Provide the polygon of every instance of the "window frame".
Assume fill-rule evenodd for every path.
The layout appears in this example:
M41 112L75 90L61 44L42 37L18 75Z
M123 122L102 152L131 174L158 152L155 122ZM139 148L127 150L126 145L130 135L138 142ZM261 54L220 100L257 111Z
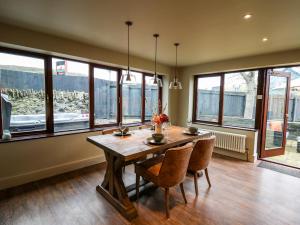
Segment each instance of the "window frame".
M46 128L42 130L12 133L12 139L7 141L2 139L3 129L1 97L0 100L0 143L9 142L16 140L30 139L47 137L71 134L75 133L90 132L116 126L121 122L122 108L122 85L120 85L121 74L125 67L119 66L111 66L80 60L70 57L65 57L58 54L56 55L51 55L23 50L4 47L0 47L0 52L16 55L37 58L44 60L45 104ZM89 68L88 80L89 88L89 128L76 129L59 131L54 131L54 118L53 95L53 91L52 58L58 58L64 60L68 60L76 62L88 64ZM117 71L117 83L118 81L117 90L117 123L95 125L94 116L94 108L95 104L94 97L94 68L107 69ZM140 125L148 122L151 120L145 120L145 77L154 75L150 73L136 70L130 70L142 74L142 93L141 102L142 100L141 108L141 122L126 124L129 126ZM159 87L159 102L162 103L162 92L162 87ZM159 112L163 111L161 103L159 106ZM159 74L159 78L163 80L163 76Z
M89 86L90 112L89 110L90 116L89 114L90 122L90 129L108 127L116 126L119 124L120 120L120 112L121 108L120 101L121 103L120 97L121 91L120 93L121 87L120 83L121 73L121 69L115 67L105 66L93 63L89 64L90 71L89 82L90 80ZM117 72L117 112L116 123L104 124L100 124L96 125L95 122L95 107L94 90L95 92L94 85L94 69L103 69L112 70Z
M146 96L145 97L146 79L144 78L149 77L153 77L153 74L147 73L145 73L144 76L143 80L144 92L143 90L144 96L142 97L144 97L143 101L144 107L143 105L144 110L144 114L143 118L144 118L143 122L149 122L152 120L148 120L144 119L146 118L145 112ZM162 87L158 87L158 112L161 113L162 113ZM158 78L161 79L163 85L163 77L160 75L158 75Z
M0 141L2 138L3 133L2 120L2 97L1 96L2 90L0 86Z
M49 116L47 108L48 92L47 94L48 86L47 76L48 70L48 66L47 68L48 62L47 63L48 58L47 55L39 53L31 52L17 49L13 49L4 47L0 47L0 52L7 54L9 54L26 57L30 57L34 58L41 59L44 61L44 72L45 98L45 118L46 120L45 129L39 130L16 132L11 133L12 137L16 137L33 135L40 134L44 134L49 132L49 125L51 124L48 124L49 120ZM0 133L3 134L3 130L2 111L0 115L1 119L1 131ZM2 108L2 100L0 102ZM1 140L3 138L1 137L0 137Z
M142 77L141 90L141 122L126 123L126 126L131 125L138 124L142 124L146 121L144 120L145 116L145 79L145 75L146 73L136 70L132 69L129 70L132 72L141 73ZM121 86L120 81L122 74L122 70L126 71L126 69L122 68L120 68L119 74L119 78L118 82L119 86L119 100L120 112L118 116L119 116L119 122L124 122L122 121L123 115L123 103L122 88L122 84Z
M271 68L280 68L284 66L277 66L275 67L269 67L255 68L239 70L235 70L208 74L199 74L194 76L194 80L193 101L192 122L195 123L206 125L210 125L222 127L226 128L230 128L244 130L255 130L259 129L260 125L261 111L261 104L262 103L258 102L264 99L258 99L257 96L261 95L262 96L264 95L263 90L264 80L263 82L265 71L266 71ZM224 125L224 105L225 83L225 77L227 73L233 73L246 72L249 71L258 71L257 86L256 96L256 101L255 120L254 127L250 128L249 127L235 126ZM218 122L213 122L200 120L196 120L197 106L197 97L198 99L197 92L198 78L204 77L219 76L217 75L221 76L222 81L221 79L220 96L222 92L222 96L220 98L219 115ZM287 67L289 66L285 66L283 67ZM222 110L222 114L220 113Z
M224 73L215 73L211 74L207 74L199 75L194 76L194 82L193 107L192 122L197 123L210 124L214 125L218 125L222 126L223 122L223 113L224 109L223 105L224 101ZM219 105L218 120L217 122L202 120L198 120L197 117L198 97L197 91L198 87L198 80L202 78L208 78L211 77L220 77L220 88Z
M52 67L49 69L49 73L50 71L51 68L51 76L50 74L48 75L52 77L51 78L51 88L49 88L49 91L51 91L52 98L51 105L48 106L51 107L52 114L51 117L50 125L52 129L53 126L53 133L68 132L78 131L82 130L91 129L90 122L91 124L90 119L91 114L90 112L91 108L90 103L91 105L91 101L89 98L89 123L88 121L89 126L84 128L74 129L70 129L55 131L54 115L53 98L53 90L54 92L53 85L53 73L52 66L53 58L59 59L67 61L71 61L79 63L87 64L88 66L88 76L87 76L89 88L88 86L89 93L88 94L90 99L91 94L90 85L91 70L90 72L90 63L80 60L69 58L52 55L53 56L49 56L50 58L50 62L48 65L48 67Z
M261 82L262 84L261 79L262 75L260 74L266 69L247 69L243 70L235 71L230 71L224 72L224 97L225 95L225 80L226 74L234 73L247 72L253 71L257 71L257 78L256 93L255 110L255 116L254 123L254 127L235 126L224 125L224 123L221 123L223 127L227 127L231 128L247 130L255 130L257 127L257 122L256 122L259 115L260 115L260 111L258 111L259 106L257 96L259 95L260 91L259 86L260 88ZM223 114L223 118L224 119L224 116ZM267 72L267 69L266 70Z

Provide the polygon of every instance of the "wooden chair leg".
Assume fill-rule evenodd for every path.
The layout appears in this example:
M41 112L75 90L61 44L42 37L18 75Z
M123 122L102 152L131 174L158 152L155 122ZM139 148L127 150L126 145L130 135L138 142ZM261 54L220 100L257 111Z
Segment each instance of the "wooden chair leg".
M197 174L199 173L195 172L194 174L194 178L195 192L197 197L198 195L198 181L197 178L198 180L198 175Z
M185 204L187 204L187 200L185 195L184 186L183 188L183 183L180 183L180 185L181 193L182 193Z
M169 188L165 188L165 203L166 215L168 219L170 217L169 212Z
M205 174L207 181L209 185L210 188L211 186L211 185L208 173L208 169L206 167L205 172Z
M136 175L136 202L138 202L139 198L139 190L140 180L140 176L138 175Z

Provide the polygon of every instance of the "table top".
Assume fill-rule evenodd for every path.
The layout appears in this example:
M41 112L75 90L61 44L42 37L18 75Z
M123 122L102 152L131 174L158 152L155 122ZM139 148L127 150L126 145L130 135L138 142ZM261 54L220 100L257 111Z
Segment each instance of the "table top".
M187 135L182 132L188 128L172 126L164 130L165 140L166 138L166 144L160 145L151 145L146 142L147 138L151 137L153 133L153 130L147 129L134 130L130 136L124 136L122 137L111 134L103 135L92 136L87 138L87 141L91 142L105 151L109 152L117 157L121 157L124 161L128 161L153 153L168 149L184 143L190 142L201 137L209 134L209 131L202 131L197 135Z

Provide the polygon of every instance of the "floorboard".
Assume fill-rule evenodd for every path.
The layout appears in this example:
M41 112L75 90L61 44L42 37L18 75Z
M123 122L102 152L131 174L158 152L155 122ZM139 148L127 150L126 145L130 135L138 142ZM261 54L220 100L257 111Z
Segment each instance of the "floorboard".
M179 187L171 189L170 206L171 219L166 219L164 208L164 192L158 188L140 197L139 203L135 205L140 216L130 223L143 225L158 224L223 224L234 225L238 224L273 225L299 224L300 218L300 179L295 177L258 167L254 164L215 155L209 167L209 172L212 184L210 190L204 176L199 178L199 196L195 197L194 190L193 177L187 177L184 183L188 205L184 204ZM27 225L44 225L61 224L66 225L131 224L126 220L95 190L96 185L103 179L106 164L101 164L17 187L0 192L0 225L13 225L18 224ZM133 167L128 167L124 176L128 185L134 181Z

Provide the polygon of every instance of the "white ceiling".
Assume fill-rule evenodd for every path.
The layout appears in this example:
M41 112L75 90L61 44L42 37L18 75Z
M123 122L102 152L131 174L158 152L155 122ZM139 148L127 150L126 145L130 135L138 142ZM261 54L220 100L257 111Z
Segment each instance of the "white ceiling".
M173 65L175 60L175 51L174 42L180 42L178 59L180 65L188 65L279 51L291 49L300 48L300 0L171 0L32 0L0 0L0 18L1 22L51 34L110 49L125 52L127 47L126 43L127 39L126 27L123 22L131 19L134 23L131 36L132 54L152 60L154 56L154 39L152 35L156 32L160 33L158 55L158 60L163 63ZM254 16L248 21L243 20L243 15L249 12ZM268 37L269 41L264 43L260 40L264 37Z

